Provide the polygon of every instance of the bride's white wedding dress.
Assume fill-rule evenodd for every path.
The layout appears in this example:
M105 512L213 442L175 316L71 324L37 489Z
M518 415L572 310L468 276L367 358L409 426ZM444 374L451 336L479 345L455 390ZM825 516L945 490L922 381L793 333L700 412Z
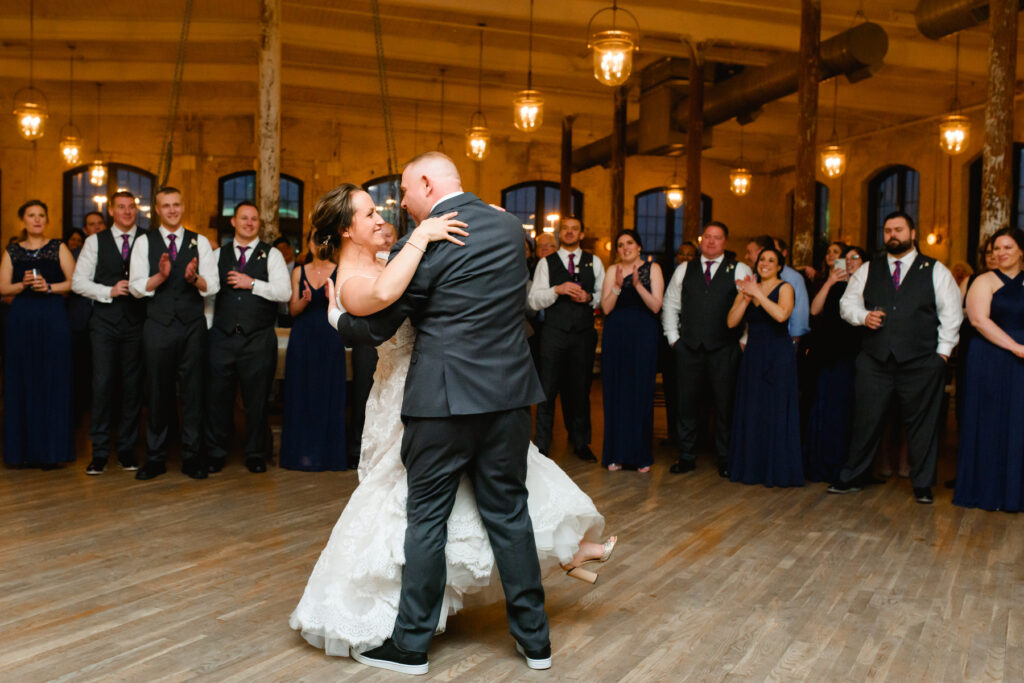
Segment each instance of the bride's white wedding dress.
M378 347L379 359L366 409L359 470L359 484L352 494L314 568L299 603L290 618L290 627L299 631L308 642L331 655L349 656L350 647L360 652L380 645L392 632L397 614L404 558L407 489L406 472L399 457L403 429L400 412L415 330L407 320L391 339ZM577 550L582 539L598 541L605 522L588 496L554 463L530 444L526 480L529 508L539 556L543 564L567 563ZM491 549L468 479L463 476L448 524L446 589L437 632L443 632L447 616L462 608L464 596L485 588L497 574Z

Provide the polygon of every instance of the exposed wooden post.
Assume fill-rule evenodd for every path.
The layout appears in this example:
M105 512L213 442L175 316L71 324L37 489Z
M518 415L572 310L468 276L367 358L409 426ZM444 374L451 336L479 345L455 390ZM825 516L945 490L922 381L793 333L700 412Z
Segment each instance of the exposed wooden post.
M683 239L696 242L697 236L702 233L701 216L701 166L704 125L703 112L704 84L703 68L704 62L702 53L692 43L688 43L690 51L690 72L689 76L686 160L686 178L684 194Z
M560 197L559 214L562 218L572 216L572 206L571 202L572 196L572 138L573 126L577 115L570 115L563 118L562 123L561 154L560 181Z
M811 263L813 256L814 233L815 225L816 147L818 91L821 68L820 44L821 0L801 0L801 28L799 58L799 74L797 140L795 170L793 244L791 248L791 263L803 265Z
M628 85L623 85L615 90L614 100L613 126L611 160L611 220L610 224L611 238L614 239L618 232L623 228L625 193L625 169L627 145L626 137L627 117Z
M257 136L258 148L258 163L256 196L262 222L261 238L271 242L280 234L278 221L280 180L280 110L281 102L280 79L282 63L280 29L281 0L260 0L261 13L259 55L258 61L259 79Z
M1014 0L991 0L990 5L990 34L988 64L988 97L985 110L985 140L983 152L982 211L979 240L980 244L997 230L1010 224L1012 203L1013 135L1018 15L1018 3Z

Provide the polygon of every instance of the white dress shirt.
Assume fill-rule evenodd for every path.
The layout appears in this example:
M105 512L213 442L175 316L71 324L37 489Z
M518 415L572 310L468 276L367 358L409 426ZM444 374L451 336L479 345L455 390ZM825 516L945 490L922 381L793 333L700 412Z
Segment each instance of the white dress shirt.
M270 248L267 254L267 280L254 279L252 294L273 302L288 302L291 297L291 287L289 270L280 251L275 248ZM235 252L236 260L241 254L239 247L247 247L246 254L247 266L253 257L253 249L260 243L255 239L247 244L241 244L236 240L232 240L231 245ZM212 251L212 259L215 263L219 263L221 248ZM228 282L223 282L222 287L229 288ZM239 270L244 274L244 270Z
M447 200L460 195L464 193L465 192L461 190L447 194L434 203L429 213L433 213L434 209L441 203L447 201Z
M182 238L186 232L181 228L172 234L162 224L157 231L151 231L146 235L140 235L131 254L129 277L129 289L136 298L152 297L157 290L147 291L146 284L150 276L149 249L149 239L155 239L157 234L169 247L168 235L174 234ZM205 292L199 291L203 297L209 297L216 294L220 286L216 261L213 256L209 242L205 236L197 234L195 239L198 253L198 275L204 278L207 288ZM178 253L187 245L177 244Z
M939 319L937 353L948 357L959 340L959 331L963 318L960 291L950 271L937 260L932 270L933 287L935 294L937 315ZM859 268L852 276L840 301L840 316L851 325L863 326L868 313L864 303L863 294L868 274L872 261ZM901 282L908 276L918 253L915 248L898 259L890 254L885 255L890 275L894 272L896 260L901 261Z
M707 270L707 263L711 264L710 272L713 279L725 257L724 253L713 259L708 259L702 253L698 260L681 263L674 272L665 291L662 308L662 324L664 333L670 346L675 344L680 337L679 326L680 315L682 306L682 283L689 265L698 263L702 274ZM734 280L740 280L753 275L751 269L743 262L735 262Z
M87 237L77 260L72 280L72 292L101 303L111 303L114 299L110 296L111 286L95 282L95 273L98 257L98 241L100 232ZM138 233L138 228L134 225L127 231L123 231L115 225L108 229L113 237L119 254L122 248L124 234L129 237L129 249L134 242Z
M550 284L550 277L546 257L537 263L527 301L529 308L535 311L546 309L555 303L559 296ZM595 311L600 305L604 277L605 273L603 263L595 254L592 261L595 278L595 283L590 304ZM556 253L564 266L568 271L569 255L574 254L574 266L577 271L584 251L577 245L576 249L571 252L562 247Z

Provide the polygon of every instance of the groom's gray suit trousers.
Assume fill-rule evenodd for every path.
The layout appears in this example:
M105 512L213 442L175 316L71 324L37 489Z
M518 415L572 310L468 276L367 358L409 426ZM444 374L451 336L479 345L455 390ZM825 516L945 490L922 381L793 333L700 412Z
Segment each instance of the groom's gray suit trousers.
M492 547L505 595L509 627L514 638L528 650L545 648L550 642L535 539L528 509L525 482L531 421L528 407L484 414L438 418L406 418L401 454L408 476L407 526L401 600L392 639L401 648L416 652L426 652L440 616L446 577L445 551L448 521L463 472L467 475L475 493L476 501Z

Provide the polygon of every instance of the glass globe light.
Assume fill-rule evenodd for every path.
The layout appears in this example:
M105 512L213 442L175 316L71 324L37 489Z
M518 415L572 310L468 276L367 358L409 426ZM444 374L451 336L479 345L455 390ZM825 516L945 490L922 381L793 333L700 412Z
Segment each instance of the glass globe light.
M824 148L820 156L821 162L821 169L824 175L829 178L836 178L840 176L845 172L846 158L846 154L842 147L836 144L830 144Z
M513 100L514 108L514 124L517 129L526 132L532 132L538 129L543 124L543 111L544 99L540 92L536 90L529 89L518 92Z
M729 175L730 185L730 191L737 196L743 196L748 194L751 183L752 175L745 167L740 167L732 170Z
M470 125L466 132L465 151L467 157L475 161L483 161L489 155L491 135L486 120L482 112L476 111L471 118Z
M955 114L944 116L940 124L940 145L944 152L951 155L957 155L967 150L970 133L970 123L966 116Z
M684 197L683 190L677 185L671 185L666 192L666 203L669 208L678 209L683 205Z
M102 160L94 160L90 166L89 170L90 174L89 178L92 185L97 186L102 186L106 184L107 174L107 170Z
M76 126L72 124L66 124L61 130L61 139L59 145L61 156L67 166L74 166L80 163L81 157L82 140L80 132Z
M24 87L15 94L13 112L17 121L19 133L25 140L37 140L43 136L48 112L47 101L42 92L33 87Z
M601 83L608 86L618 86L626 82L631 74L635 45L632 35L627 31L611 29L599 32L592 35L590 42L593 52L593 72L596 79Z

